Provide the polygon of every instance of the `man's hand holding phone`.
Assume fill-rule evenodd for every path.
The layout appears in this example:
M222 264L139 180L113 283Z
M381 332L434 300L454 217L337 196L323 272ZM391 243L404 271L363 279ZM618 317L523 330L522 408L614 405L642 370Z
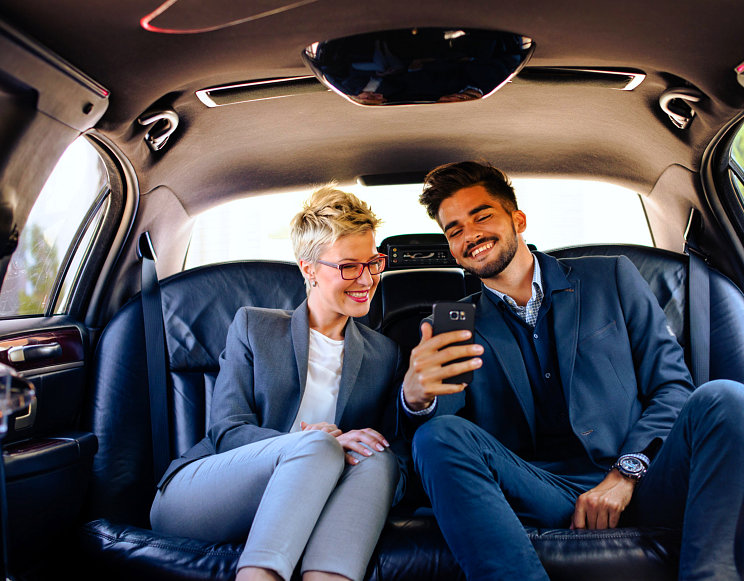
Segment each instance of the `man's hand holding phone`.
M460 392L466 387L467 383L447 383L447 380L459 375L472 372L482 366L482 361L478 356L483 353L483 346L475 344L455 345L472 339L473 335L471 330L461 330L447 331L434 335L432 325L425 321L420 328L422 336L418 345L412 350L409 367L403 382L403 390L406 403L410 409L417 411L429 407L437 396ZM466 359L460 362L450 363L459 359Z

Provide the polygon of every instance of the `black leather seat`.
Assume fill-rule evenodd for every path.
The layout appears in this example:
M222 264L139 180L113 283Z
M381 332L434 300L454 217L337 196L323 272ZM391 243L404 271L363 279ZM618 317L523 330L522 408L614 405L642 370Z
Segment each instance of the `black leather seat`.
M147 376L141 304L137 296L109 323L97 347L93 398L86 422L99 440L87 510L88 522L81 527L74 567L83 578L130 579L232 579L241 546L239 538L233 543L213 543L156 534L149 530L149 507L155 492L148 409ZM228 326L239 306L247 304L292 309L305 298L303 282L296 265L254 262L217 265L185 272L161 282L169 364L172 456L181 454L204 435L211 395ZM676 578L679 531L624 529L606 531L528 530L531 538L552 579L655 580ZM385 529L366 575L368 580L455 580L463 577L430 514L423 509L411 514L394 514ZM463 272L453 269L385 273L375 310L381 313L380 329L417 342L418 322L431 301L465 294ZM682 344L686 345L685 308L686 256L642 247L607 246L560 250L556 255L627 254L652 286ZM744 379L744 295L726 278L711 270L711 378Z

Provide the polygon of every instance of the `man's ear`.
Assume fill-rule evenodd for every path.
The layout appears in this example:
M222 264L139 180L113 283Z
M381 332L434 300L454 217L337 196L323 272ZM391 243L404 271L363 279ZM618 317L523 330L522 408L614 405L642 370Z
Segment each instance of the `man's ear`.
M526 215L521 210L517 210L512 212L512 219L517 233L522 234L526 230L527 220Z

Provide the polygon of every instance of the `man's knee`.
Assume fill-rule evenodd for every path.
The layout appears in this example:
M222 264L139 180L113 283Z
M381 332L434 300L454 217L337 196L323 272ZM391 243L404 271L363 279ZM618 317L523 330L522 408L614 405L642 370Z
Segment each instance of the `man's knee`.
M713 380L696 389L690 397L687 404L690 408L690 412L694 418L699 418L706 422L712 422L729 426L744 435L744 385L738 382L727 380Z
M730 412L740 418L744 418L744 385L738 382L730 380L714 380L704 384L695 390L689 399L689 403L702 411L707 410L721 409Z
M414 449L423 449L432 446L438 447L443 443L451 442L453 438L458 439L468 427L472 423L458 416L448 415L443 415L431 419L418 428L415 433L412 444Z
M433 462L445 460L453 454L458 455L466 454L469 448L467 444L472 438L467 437L475 429L479 429L473 423L457 416L446 415L433 418L417 429L412 442L412 453L414 461L417 467L423 462Z

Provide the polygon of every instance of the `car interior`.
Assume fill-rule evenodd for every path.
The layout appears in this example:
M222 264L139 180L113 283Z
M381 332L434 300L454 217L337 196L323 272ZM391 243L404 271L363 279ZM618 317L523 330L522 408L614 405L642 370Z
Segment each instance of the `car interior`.
M558 257L626 255L649 283L683 349L696 386L716 377L744 381L744 48L741 39L744 5L728 2L493 2L482 0L360 4L333 0L212 0L135 0L128 2L6 0L0 7L0 362L15 374L0 395L0 436L2 447L0 553L5 578L34 581L66 573L79 579L233 579L244 540L217 542L158 534L150 530L149 511L163 468L204 436L227 328L241 305L294 309L307 297L303 278L292 257L271 249L287 243L286 227L302 198L324 183L357 192L376 209L375 190L390 192L383 219L393 226L376 243L389 260L368 314L359 322L396 340L405 356L419 342L419 323L438 301L458 300L482 289L476 277L457 266L444 237L416 200L425 174L440 164L473 159L493 163L514 179L518 200L529 179L538 190L560 183L570 195L585 186L585 199L549 192L525 211L537 231L527 230L533 247ZM677 579L680 530L630 527L592 531L526 528L551 580ZM442 536L422 490L413 490L391 513L366 573L369 581L465 579ZM615 187L632 197L646 242L630 237L631 221L614 208ZM227 246L199 259L201 237L215 239L230 231ZM210 230L202 225L219 208L228 209ZM555 231L559 243L541 239L537 230ZM234 209L244 202L262 203L241 214ZM604 236L581 238L582 228Z

